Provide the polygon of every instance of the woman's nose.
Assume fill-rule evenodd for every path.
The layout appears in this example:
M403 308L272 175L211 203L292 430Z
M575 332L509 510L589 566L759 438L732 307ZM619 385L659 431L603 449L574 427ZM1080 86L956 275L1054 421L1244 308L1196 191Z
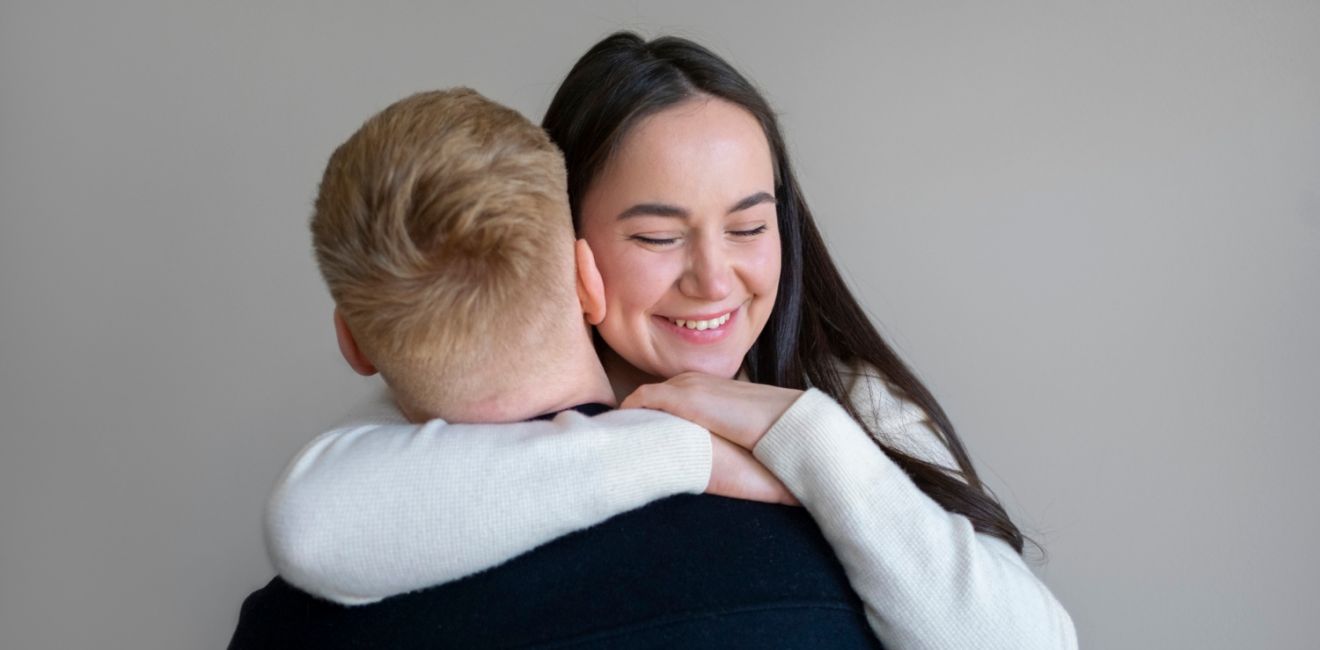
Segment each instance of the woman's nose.
M716 242L709 240L698 242L690 251L686 270L680 279L679 288L684 295L704 300L717 301L726 297L731 293L733 273L731 267L731 261L723 247L723 242L716 238Z

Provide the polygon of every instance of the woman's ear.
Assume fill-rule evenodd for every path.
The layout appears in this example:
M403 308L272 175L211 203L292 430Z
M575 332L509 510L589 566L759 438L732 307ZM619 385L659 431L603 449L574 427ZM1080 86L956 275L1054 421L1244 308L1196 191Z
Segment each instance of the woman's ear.
M594 255L585 239L577 239L575 246L575 252L577 276L577 290L580 303L585 320L592 325L598 325L605 318L606 308L603 281L598 268L594 260Z
M363 354L346 322L337 308L334 312L334 325L339 347L342 355L346 362L358 373L364 376L376 375L377 370L372 362Z

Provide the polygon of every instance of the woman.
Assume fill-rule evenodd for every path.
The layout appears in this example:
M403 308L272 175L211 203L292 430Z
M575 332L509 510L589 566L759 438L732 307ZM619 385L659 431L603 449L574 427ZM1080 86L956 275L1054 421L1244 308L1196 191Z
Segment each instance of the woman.
M858 428L934 502L971 523L981 542L945 548L972 563L977 553L1022 552L1023 537L1002 508L985 490L942 407L878 334L842 280L826 250L794 176L774 114L753 86L718 56L685 39L663 38L647 43L634 34L614 34L591 49L571 71L549 107L543 125L566 155L571 203L580 233L592 246L606 283L609 318L597 328L604 341L602 358L625 407L654 407L688 418L753 451L816 516L814 505L839 507L833 498L815 504L809 488L844 490L858 499L847 503L882 510L887 495L867 474L885 474L884 458L870 453L875 464L835 478L869 485L830 486L810 476L821 465L844 457L838 450L781 449L830 442L845 446L863 438L846 429ZM872 564L877 554L856 547L822 522L883 640L892 645L905 631L891 628L873 598L889 602L888 584L869 594L868 578L891 580ZM879 420L898 413L871 410L892 404L890 391L919 408L933 436L915 440L916 455L879 435ZM678 327L672 308L731 320L725 339L713 343ZM701 129L735 144L732 155L703 155L672 144L683 129ZM765 440L769 428L807 386L833 399L808 395L820 408L799 413L802 431L785 422ZM924 539L915 531L876 531L898 545L919 542L926 549L943 546L949 539ZM692 205L634 206L649 195L692 197ZM647 276L648 269L683 265L683 260L657 261L655 257L686 258L687 271L669 269ZM967 575L947 574L950 600L964 597L953 584ZM631 391L634 384L677 375L664 384ZM749 349L737 342L764 322ZM934 536L958 535L939 519ZM770 260L764 246L779 244L779 260ZM736 244L711 243L722 232ZM847 516L877 521L849 507ZM841 406L853 422L829 413ZM741 368L748 383L729 380ZM768 145L768 165L755 154ZM758 449L761 442L776 444L776 452ZM740 306L725 313L730 298ZM756 192L771 183L773 194ZM626 220L613 216L634 209ZM706 375L677 374L693 369ZM654 287L638 286L654 277ZM740 209L721 214L725 205Z
M653 407L686 417L753 453L816 518L865 604L872 629L888 647L1076 647L1075 634L1067 614L1021 562L1022 535L979 480L952 426L934 398L883 341L848 290L829 257L797 185L773 113L751 85L716 55L686 40L665 37L648 43L633 34L615 34L593 47L573 68L553 100L543 125L565 153L575 225L592 248L606 288L606 317L598 327L601 357L624 407ZM432 583L458 578L461 574L426 576Z

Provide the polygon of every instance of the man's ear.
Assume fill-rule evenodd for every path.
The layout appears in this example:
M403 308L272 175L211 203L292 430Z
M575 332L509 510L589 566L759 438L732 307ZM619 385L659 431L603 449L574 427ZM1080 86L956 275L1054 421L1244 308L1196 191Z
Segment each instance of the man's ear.
M594 260L594 255L585 239L577 239L575 246L577 285L578 296L585 319L590 325L597 325L603 321L606 311L603 281L598 268Z
M335 308L334 315L334 325L339 347L342 355L346 362L358 373L364 376L376 375L377 370L372 362L363 354L346 322L339 311Z

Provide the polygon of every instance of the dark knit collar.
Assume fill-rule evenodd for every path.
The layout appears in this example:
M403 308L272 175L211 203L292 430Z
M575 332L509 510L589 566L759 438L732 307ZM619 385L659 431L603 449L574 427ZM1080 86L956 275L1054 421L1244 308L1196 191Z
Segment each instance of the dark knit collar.
M599 403L586 403L571 407L565 411L570 410L575 411L588 416L595 416L608 411L613 410L613 407ZM563 411L557 411L536 416L529 419L534 420L551 420Z

